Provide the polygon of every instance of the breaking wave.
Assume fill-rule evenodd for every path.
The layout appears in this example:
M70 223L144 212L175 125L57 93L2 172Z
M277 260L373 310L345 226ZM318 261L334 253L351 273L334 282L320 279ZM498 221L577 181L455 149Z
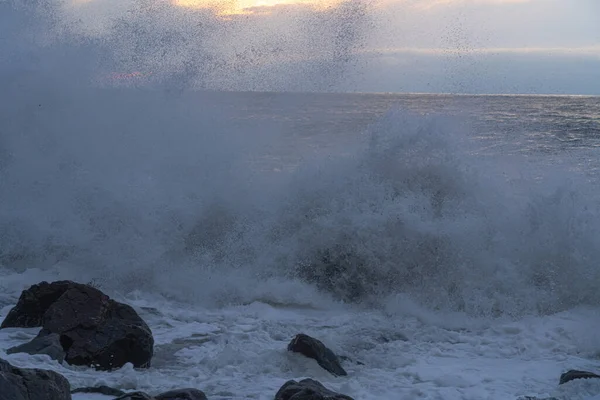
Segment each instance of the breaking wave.
M82 281L92 280L109 290L154 292L181 300L220 305L258 300L283 303L341 301L382 308L406 297L434 309L461 311L471 315L516 315L554 312L585 304L600 305L600 271L595 260L600 259L600 224L597 192L576 175L548 169L540 176L529 161L476 155L468 126L442 116L411 115L393 110L362 132L347 133L357 139L325 157L307 157L298 169L285 170L286 160L276 149L289 148L291 139L282 134L276 121L245 121L223 94L140 89L97 89L81 83L88 70L68 69L58 76L47 69L23 75L19 65L28 63L26 53L12 52L17 63L0 64L2 96L0 103L0 265L7 271L39 270ZM58 67L73 48L57 53L56 47L40 50L33 52ZM258 167L262 158L281 156L281 173L267 172ZM520 171L518 179L504 175L505 167Z

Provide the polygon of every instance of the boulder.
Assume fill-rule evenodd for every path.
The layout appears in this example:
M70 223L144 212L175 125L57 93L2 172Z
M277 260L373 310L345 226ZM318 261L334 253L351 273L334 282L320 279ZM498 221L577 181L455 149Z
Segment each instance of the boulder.
M52 359L62 363L65 357L65 353L60 342L60 335L57 333L52 333L46 330L42 329L36 338L29 342L21 345L10 348L6 351L7 354L20 353L26 353L31 355L38 354L43 354L47 355Z
M346 376L347 372L342 367L337 356L320 341L305 334L300 333L296 335L289 344L287 348L290 351L299 353L309 358L315 359L320 366L332 374L338 376Z
M42 326L43 330L34 341L50 334L58 334L60 343L65 355L65 360L68 364L92 366L100 370L109 370L122 367L126 362L140 368L149 367L153 353L154 340L150 329L132 307L115 301L94 287L69 281L60 281L51 283L43 282L24 291L17 304L9 313L0 328Z
M70 387L69 383L65 377L53 371L42 370L38 369L24 369L15 367L3 359L0 359L0 398L3 400L71 400Z
M568 372L561 374L559 384L563 384L576 379L600 378L600 375L595 374L590 372L574 370L569 370Z
M319 382L312 379L305 379L298 382L291 380L285 383L276 394L274 400L354 400L350 397L342 394L340 394L328 389Z

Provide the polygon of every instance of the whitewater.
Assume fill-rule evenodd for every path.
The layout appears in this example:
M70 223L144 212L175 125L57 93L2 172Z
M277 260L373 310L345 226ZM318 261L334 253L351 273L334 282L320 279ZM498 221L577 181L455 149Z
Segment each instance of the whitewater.
M225 79L234 70L209 67L215 56L205 58L202 68L189 72L189 41L179 42L163 14L151 20L141 18L145 34L133 25L119 24L118 35L95 36L74 31L71 18L55 11L50 1L34 5L0 1L0 53L11 56L0 58L0 320L4 319L24 289L41 281L68 279L92 284L119 301L132 305L153 331L155 346L151 369L134 369L130 364L110 373L59 363L44 355L6 354L8 348L30 341L39 329L0 329L0 357L19 367L52 369L67 377L73 388L103 385L155 394L183 387L199 388L211 399L271 399L284 382L308 377L355 399L516 399L520 396L552 397L563 400L600 399L600 379L576 380L558 386L560 374L572 369L600 372L600 202L599 179L600 98L569 96L485 96L259 92ZM315 336L342 357L349 376L334 377L311 360L285 350L297 332ZM136 64L159 70L150 78L134 74L123 80L109 78L117 65L122 68L135 60L118 58L139 52ZM273 78L300 89L314 77L312 70ZM168 31L176 53L150 53L165 44L156 39ZM223 33L223 26L202 14L203 27ZM99 394L74 394L73 399L110 399ZM328 72L341 68L337 57L325 66ZM207 38L193 50L205 49L218 35ZM261 88L263 76L251 80ZM132 33L142 38L135 48Z

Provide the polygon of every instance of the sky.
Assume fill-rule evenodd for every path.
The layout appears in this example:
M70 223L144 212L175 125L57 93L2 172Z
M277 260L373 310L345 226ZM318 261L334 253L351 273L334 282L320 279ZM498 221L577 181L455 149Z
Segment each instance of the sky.
M511 93L566 94L600 94L600 0L209 0L71 0L65 4L63 19L79 35L101 38L114 50L115 70L121 73L165 74L177 70L179 80L183 77L203 88L242 90L319 90L379 92Z

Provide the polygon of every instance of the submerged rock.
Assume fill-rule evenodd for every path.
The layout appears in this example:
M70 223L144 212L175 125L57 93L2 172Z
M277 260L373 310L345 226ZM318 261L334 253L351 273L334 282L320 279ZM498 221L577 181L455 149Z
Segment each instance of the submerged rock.
M600 378L600 375L585 371L571 370L567 372L562 374L561 373L559 384L563 384L576 379L581 379Z
M0 359L0 398L3 400L71 400L70 387L68 380L61 375L53 371L37 369L25 369L15 367L3 359Z
M51 283L43 282L23 291L16 306L10 311L0 328L43 326L43 333L30 343L30 350L36 346L33 341L39 341L49 334L58 334L60 344L65 354L65 361L70 364L92 366L101 370L109 370L121 367L127 363L131 363L136 367L149 367L153 353L154 340L150 329L132 307L113 300L99 290L90 286L68 281L59 281Z
M285 383L276 394L274 400L354 400L350 397L342 394L340 394L328 389L319 382L312 379L305 379L298 382L291 380Z
M48 355L52 359L62 363L66 355L60 342L60 335L56 333L52 333L46 330L42 329L38 335L30 342L10 348L6 352L7 354L22 353L26 353L31 355L40 354Z
M287 347L288 351L296 352L304 355L305 356L316 360L319 365L326 370L336 376L346 376L347 372L342 367L337 356L320 341L305 334L297 334L292 340Z

